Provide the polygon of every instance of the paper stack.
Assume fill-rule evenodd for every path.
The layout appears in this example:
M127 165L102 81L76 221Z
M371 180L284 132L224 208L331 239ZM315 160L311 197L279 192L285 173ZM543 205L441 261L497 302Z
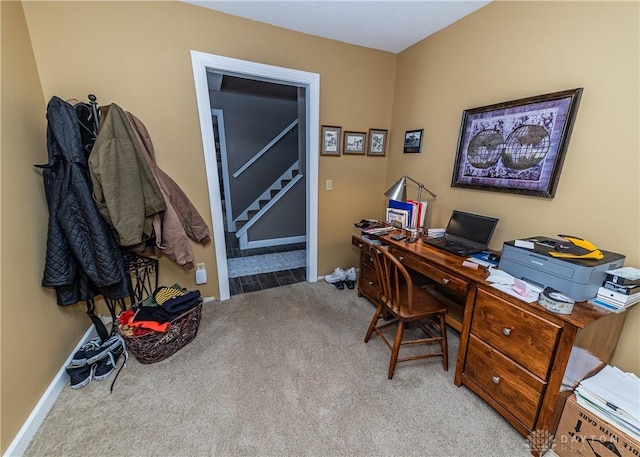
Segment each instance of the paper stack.
M428 237L432 238L436 238L443 237L445 232L445 228L431 228L427 230Z
M590 300L591 303L615 312L620 312L637 303L640 303L640 270L634 267L624 267L607 271L605 280L603 284L599 289L596 298Z
M581 381L575 391L578 404L636 439L640 441L640 378L634 374L624 372L615 367L607 365L599 373L592 377Z

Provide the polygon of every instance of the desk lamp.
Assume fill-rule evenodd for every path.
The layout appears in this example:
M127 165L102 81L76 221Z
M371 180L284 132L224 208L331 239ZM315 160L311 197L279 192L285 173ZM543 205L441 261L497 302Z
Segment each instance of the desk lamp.
M406 182L408 179L414 183L418 185L418 193L417 202L422 202L421 197L423 189L427 191L432 197L436 198L436 194L426 188L423 184L418 182L404 174L390 189L385 192L385 196L391 200L406 202L407 201ZM423 228L419 227L417 231L420 233L422 233ZM415 241L415 235L412 234L411 241Z
M418 185L418 194L417 201L421 201L422 189L426 190L432 197L436 198L438 196L423 185L423 184L416 181L405 174L389 189L385 192L385 196L392 200L407 202L406 181L409 180Z

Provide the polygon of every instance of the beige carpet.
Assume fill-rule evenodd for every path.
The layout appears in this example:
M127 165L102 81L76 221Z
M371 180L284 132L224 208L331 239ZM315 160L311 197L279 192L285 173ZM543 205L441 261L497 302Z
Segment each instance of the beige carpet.
M110 380L92 383L80 390L65 388L24 455L33 456L453 456L529 457L527 442L502 418L466 387L456 388L453 382L459 334L450 331L450 371L444 372L439 358L400 364L392 381L386 378L390 352L375 335L367 345L362 340L375 308L352 290L338 291L323 281L316 283L302 283L232 297L229 301L206 303L197 338L168 360L146 366L131 358L119 376L113 394L109 394Z

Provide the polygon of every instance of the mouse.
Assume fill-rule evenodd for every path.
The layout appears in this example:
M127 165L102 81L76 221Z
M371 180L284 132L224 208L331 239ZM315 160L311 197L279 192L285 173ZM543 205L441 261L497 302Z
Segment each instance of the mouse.
M495 253L492 253L487 257L489 261L498 262L500 259L500 255Z

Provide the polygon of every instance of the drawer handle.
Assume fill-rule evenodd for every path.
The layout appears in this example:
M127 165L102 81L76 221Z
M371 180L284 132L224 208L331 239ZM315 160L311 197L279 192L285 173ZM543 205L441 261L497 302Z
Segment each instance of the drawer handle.
M505 336L509 336L511 333L511 329L509 328L504 328L503 327L502 332Z
M403 256L399 256L398 258L401 262L405 260L405 257Z
M375 283L372 281L368 281L368 285L371 286Z
M363 248L364 245L361 243L359 243L358 246L358 248L361 248L359 249Z
M447 278L443 278L442 281L443 284L446 285L451 281Z
M500 380L500 378L501 377L493 375L491 379L494 384L499 384Z

